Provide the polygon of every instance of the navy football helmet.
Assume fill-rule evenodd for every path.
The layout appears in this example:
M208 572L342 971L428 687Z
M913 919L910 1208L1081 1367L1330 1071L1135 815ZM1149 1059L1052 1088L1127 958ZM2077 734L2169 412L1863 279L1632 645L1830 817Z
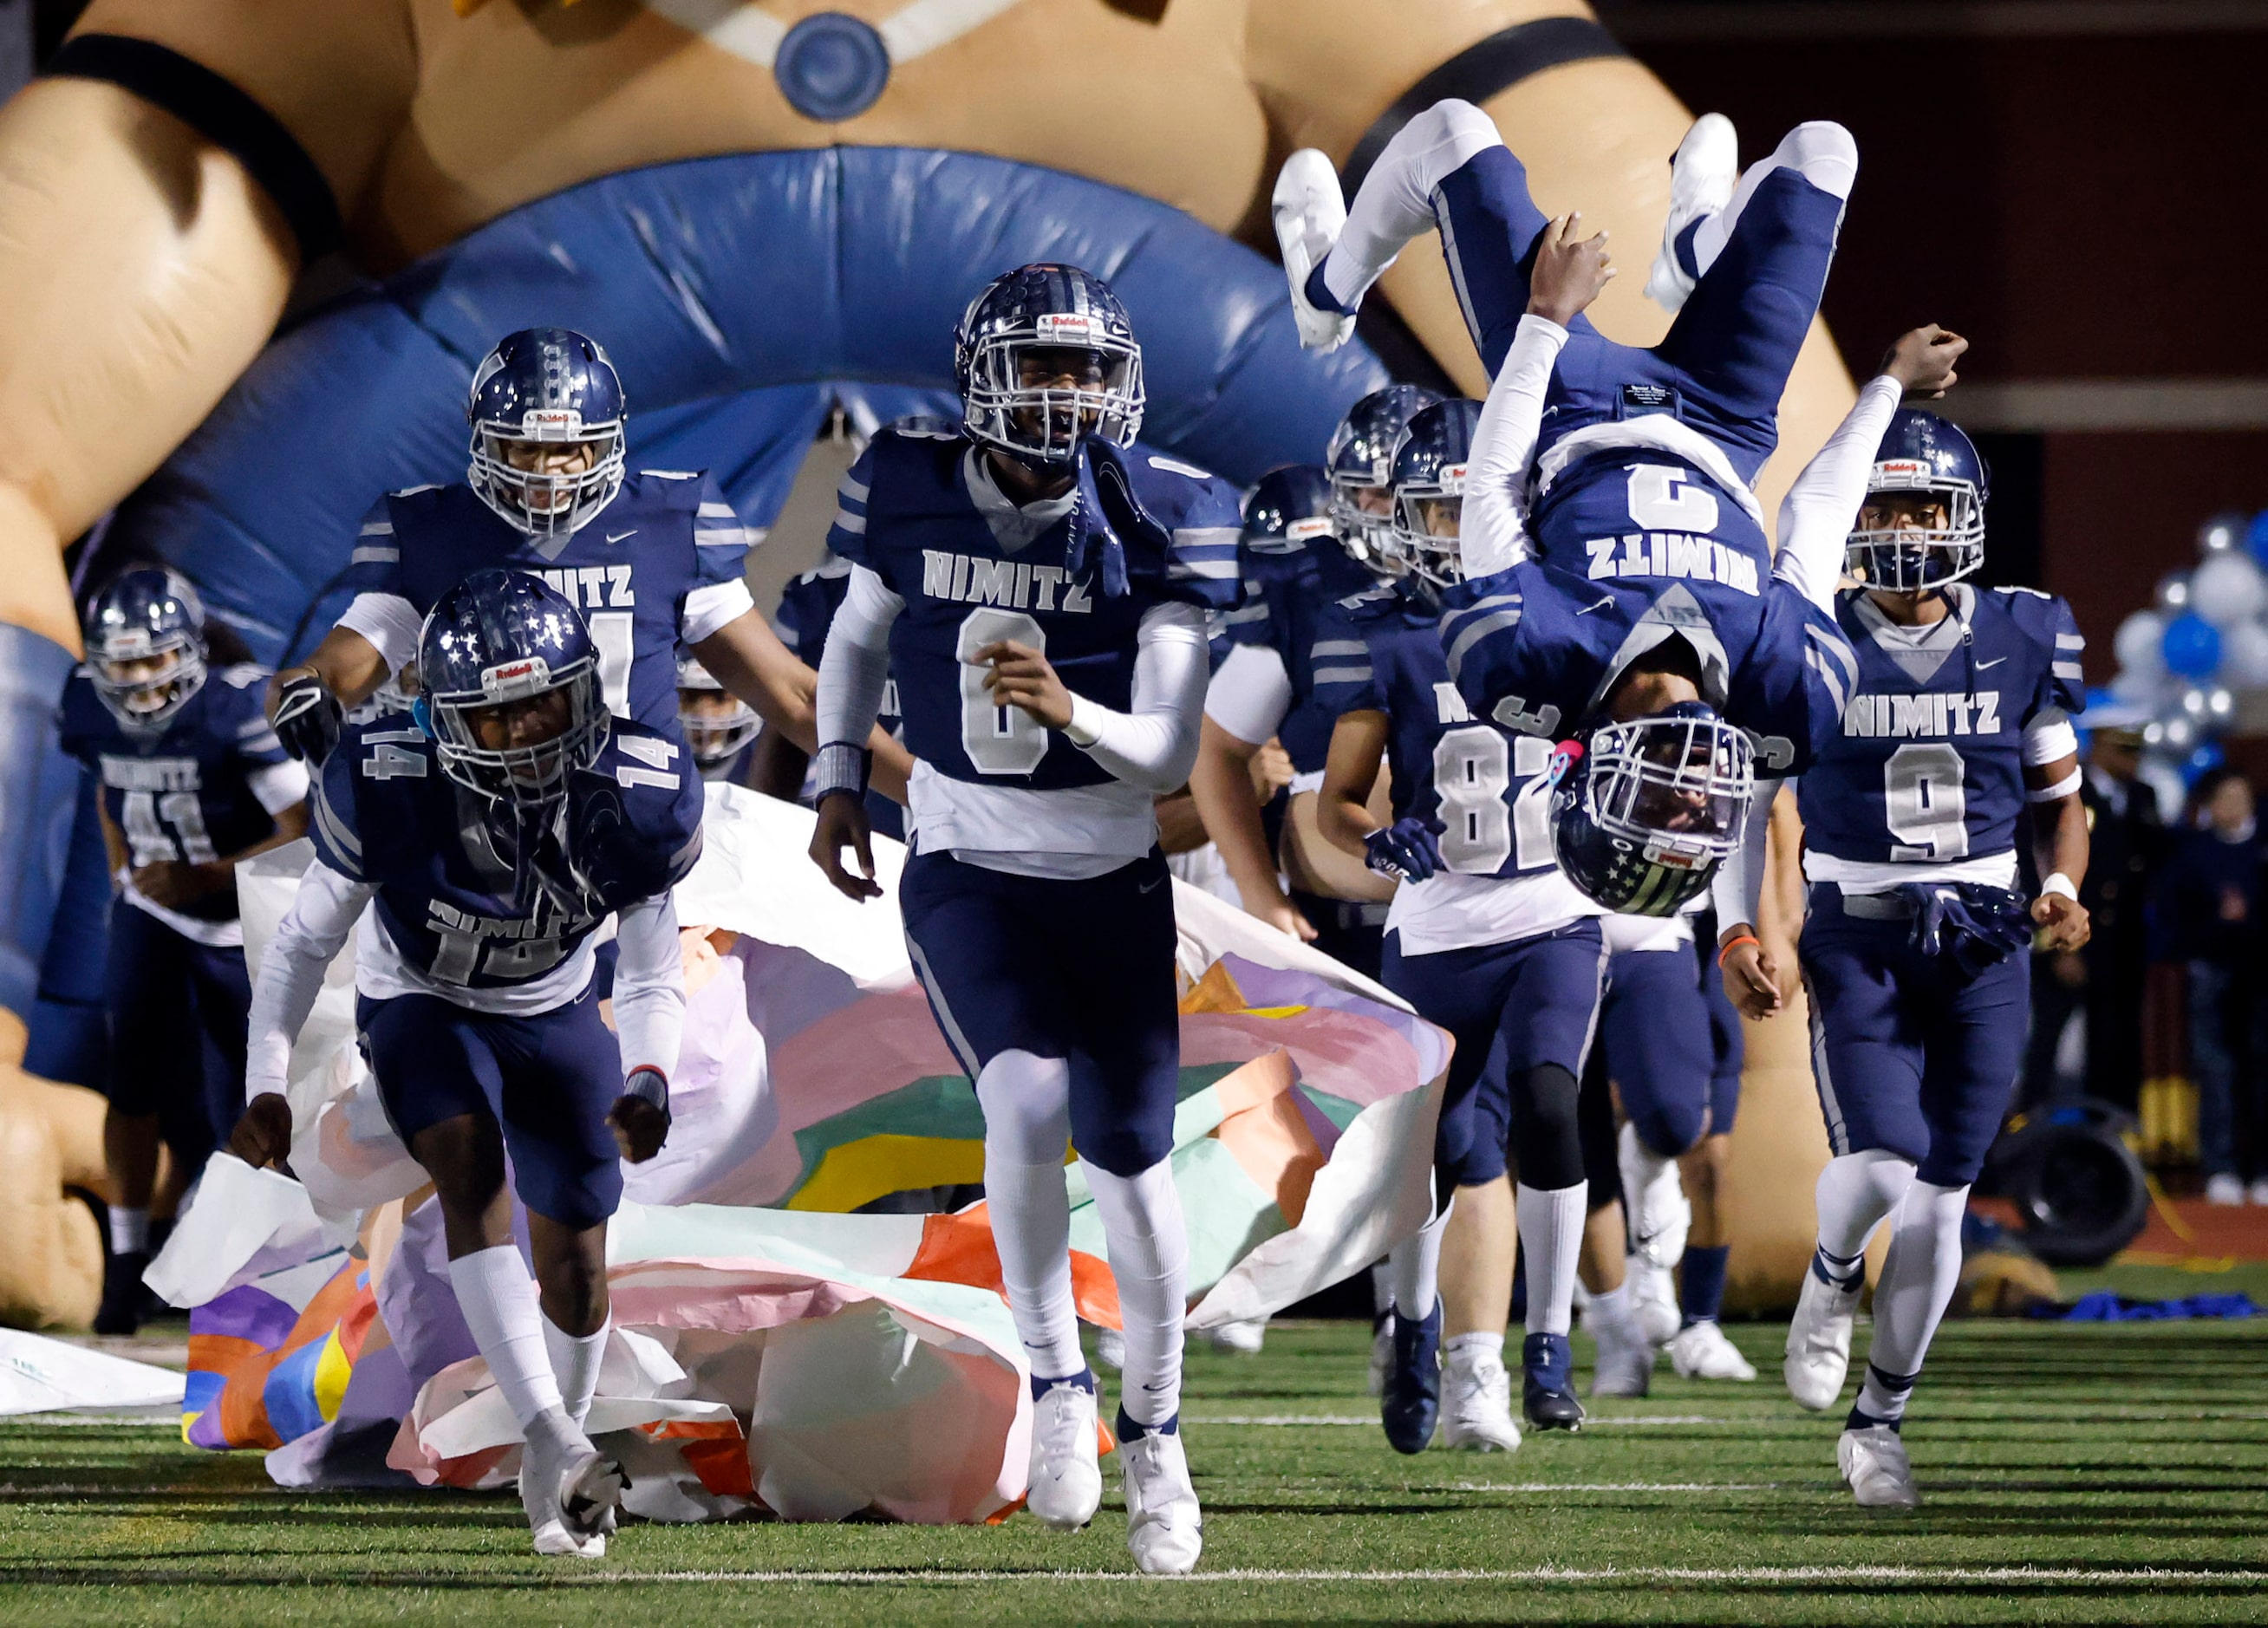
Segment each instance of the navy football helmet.
M680 699L680 724L688 748L697 764L706 770L729 760L753 740L761 728L761 719L746 702L734 696L695 657L681 654L677 665L677 685Z
M467 409L472 434L468 484L487 505L512 527L537 539L570 536L598 514L619 491L626 465L625 401L620 379L602 348L595 341L565 328L527 328L506 336L484 357L475 374ZM556 462L578 462L578 469L546 468ZM512 460L515 454L536 466L524 468Z
M1869 476L1867 504L1846 543L1846 571L1867 586L1908 593L1938 587L1970 575L1982 566L1984 535L1984 510L1989 490L1989 470L1971 440L1957 425L1920 408L1901 408L1896 413L1877 452ZM1889 496L1933 501L1944 511L1941 525L1867 525L1867 511Z
M1323 468L1311 465L1287 465L1264 475L1245 500L1241 536L1245 548L1257 554L1294 554L1334 534L1330 512L1333 497L1331 482Z
M1744 732L1727 723L1707 704L1690 700L1636 720L1601 725L1585 740L1563 743L1553 768L1550 829L1561 871L1592 901L1618 913L1658 917L1673 916L1708 886L1718 864L1741 843L1754 789L1752 746Z
M524 571L490 567L472 573L442 596L426 619L419 642L419 695L413 711L435 742L441 768L451 778L491 802L525 810L549 807L563 797L571 772L593 762L605 741L608 714L600 696L596 648L576 607L540 578Z
M1466 473L1482 404L1469 400L1450 399L1434 402L1413 415L1395 449L1391 468L1394 513L1387 546L1387 569L1394 576L1412 576L1434 591L1464 580L1458 540Z
M1394 452L1412 416L1442 398L1422 387L1398 382L1359 399L1332 435L1324 457L1335 496L1331 516L1344 547L1359 562L1377 569L1392 522L1391 474Z
M955 335L955 376L963 401L964 427L976 441L1027 462L1061 466L1075 463L1081 441L1091 436L1123 448L1133 445L1140 427L1145 400L1140 350L1123 305L1104 282L1075 266L1042 263L1025 266L993 280L968 306Z
M123 726L143 732L160 731L202 688L208 674L202 600L186 578L166 567L150 565L129 568L107 584L92 599L83 627L88 667L98 697Z

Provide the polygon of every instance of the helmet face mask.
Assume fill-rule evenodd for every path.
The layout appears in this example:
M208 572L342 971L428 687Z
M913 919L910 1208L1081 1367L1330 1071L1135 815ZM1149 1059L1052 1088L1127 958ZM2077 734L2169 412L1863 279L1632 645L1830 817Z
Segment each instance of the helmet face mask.
M1105 284L1075 267L1027 266L996 280L970 304L956 337L956 372L963 400L963 424L975 441L1025 462L1059 468L1076 463L1081 442L1092 437L1120 447L1131 446L1139 431L1145 400L1140 350L1123 307Z
M475 377L468 408L471 435L468 483L485 505L513 527L535 539L571 536L603 510L619 491L627 467L622 385L600 346L565 328L538 328L511 335L484 358Z
M1903 408L1895 415L1870 471L1867 498L1846 542L1846 572L1870 589L1902 593L1925 593L1970 576L1982 567L1989 473L1973 443L1957 426L1923 409Z
M1380 576L1399 576L1402 571L1389 557L1395 514L1392 474L1395 450L1413 416L1442 398L1420 387L1397 383L1359 399L1331 435L1325 458L1334 497L1329 514L1349 556Z
M138 733L160 732L201 689L208 674L202 601L184 578L163 567L139 567L124 572L96 594L84 628L88 667L98 697L122 726Z
M678 663L679 721L688 751L701 768L711 768L730 759L752 741L761 728L761 720L751 706L729 692L696 659L682 656Z
M1462 399L1433 402L1412 416L1395 446L1391 467L1393 512L1385 542L1388 575L1416 579L1428 596L1464 580L1460 542L1462 510L1473 434L1478 420L1480 404Z
M1706 704L1690 701L1648 717L1600 726L1581 748L1570 748L1552 798L1552 836L1562 869L1588 897L1620 913L1673 916L1706 887L1717 866L1742 840L1754 790L1753 748L1745 733L1722 720Z
M594 761L603 743L608 714L599 695L596 652L579 615L563 598L526 573L490 570L475 573L445 596L429 616L420 641L421 689L416 713L435 742L441 769L451 779L491 803L526 810L549 807L565 795L571 773Z

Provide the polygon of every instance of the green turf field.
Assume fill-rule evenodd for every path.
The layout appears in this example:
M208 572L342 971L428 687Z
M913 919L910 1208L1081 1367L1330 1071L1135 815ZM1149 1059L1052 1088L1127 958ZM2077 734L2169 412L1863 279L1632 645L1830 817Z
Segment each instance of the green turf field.
M256 1455L196 1453L160 1426L30 1422L0 1426L0 1622L31 1624L367 1623L437 1618L488 1625L595 1621L665 1627L896 1621L1700 1621L1732 1623L2268 1622L2268 1326L2198 1324L2104 1327L1951 1323L1939 1341L1907 1435L1927 1502L1904 1516L1860 1513L1834 1478L1835 1418L1803 1415L1778 1391L1778 1327L1732 1330L1764 1375L1755 1386L1697 1385L1662 1373L1650 1399L1601 1404L1581 1436L1533 1439L1517 1455L1394 1455L1361 1389L1366 1330L1341 1323L1278 1326L1261 1359L1193 1352L1185 1428L1207 1519L1204 1572L1183 1581L1132 1574L1115 1492L1087 1533L1055 1536L1021 1518L993 1529L738 1525L625 1529L602 1564L534 1559L513 1498L286 1493L268 1484Z

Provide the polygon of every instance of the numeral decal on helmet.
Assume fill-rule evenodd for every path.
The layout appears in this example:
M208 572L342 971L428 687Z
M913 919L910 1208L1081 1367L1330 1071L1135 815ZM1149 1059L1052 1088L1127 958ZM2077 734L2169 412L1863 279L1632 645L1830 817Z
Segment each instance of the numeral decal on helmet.
M1027 775L1037 768L1048 751L1048 732L1044 725L1020 708L998 706L985 683L990 668L971 664L976 652L995 642L1014 641L1045 654L1046 632L1030 614L987 607L972 610L961 622L955 651L960 667L962 746L971 763L981 774Z
M1911 744L1900 746L1885 764L1885 818L1891 835L1898 840L1892 846L1892 858L1898 861L1959 859L1968 856L1963 760L1955 747L1946 743Z

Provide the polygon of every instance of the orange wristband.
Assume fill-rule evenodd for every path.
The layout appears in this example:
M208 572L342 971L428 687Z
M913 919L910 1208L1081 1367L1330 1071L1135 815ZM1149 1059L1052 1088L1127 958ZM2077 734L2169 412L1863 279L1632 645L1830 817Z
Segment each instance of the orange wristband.
M1757 944L1761 947L1760 939L1752 934L1741 934L1729 940L1720 947L1717 963L1721 971L1730 950L1743 944Z

